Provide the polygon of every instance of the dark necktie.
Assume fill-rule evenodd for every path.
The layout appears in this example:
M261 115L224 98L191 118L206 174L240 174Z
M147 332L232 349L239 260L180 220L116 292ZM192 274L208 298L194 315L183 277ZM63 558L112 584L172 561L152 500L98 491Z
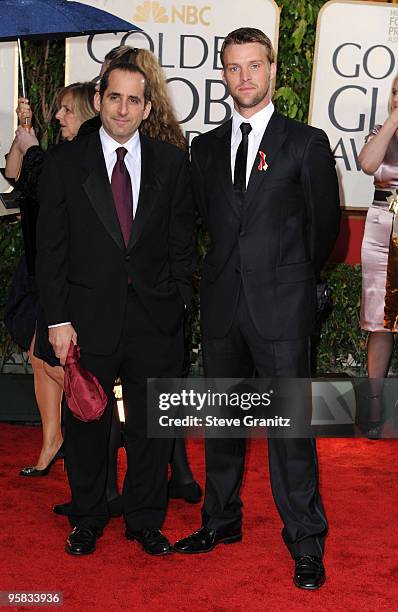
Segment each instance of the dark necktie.
M241 123L240 127L242 134L242 139L238 147L235 161L234 176L234 191L246 192L246 170L247 164L248 142L248 138L250 131L251 133L252 128L250 123Z
M125 163L124 158L128 151L124 147L116 148L117 160L113 169L111 180L111 184L116 210L126 247L129 241L132 227L133 216L132 212L133 208L133 202L131 181L130 176Z

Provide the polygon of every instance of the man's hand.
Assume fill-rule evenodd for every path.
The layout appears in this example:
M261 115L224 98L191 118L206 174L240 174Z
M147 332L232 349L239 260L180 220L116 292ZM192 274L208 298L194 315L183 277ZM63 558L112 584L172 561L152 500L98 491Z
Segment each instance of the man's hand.
M75 344L77 344L77 336L76 332L71 324L66 324L61 326L53 327L49 328L49 341L52 346L54 350L55 354L60 360L61 365L65 365L66 359L71 341Z

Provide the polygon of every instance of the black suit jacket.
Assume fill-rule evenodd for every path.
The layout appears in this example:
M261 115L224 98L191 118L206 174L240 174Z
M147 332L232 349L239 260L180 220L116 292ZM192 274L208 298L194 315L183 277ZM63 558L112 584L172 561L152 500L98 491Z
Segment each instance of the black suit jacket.
M194 246L194 213L187 155L176 147L141 135L141 179L139 199L129 245L125 247L116 212L98 131L67 145L56 147L47 154L39 185L39 201L37 275L41 299L49 325L70 320L77 331L79 346L88 353L109 354L115 350L122 330L129 279L152 320L162 333L175 334L182 321L184 306L190 302Z
M195 138L192 143L192 170L194 189L205 227L210 234L211 246L203 265L201 292L201 309L203 334L214 337L224 337L230 327L240 286L242 282L249 309L257 329L265 339L274 340L296 339L311 334L315 319L316 297L316 277L330 253L338 234L340 214L338 184L334 161L326 135L322 131L284 117L275 111L265 131L259 150L266 154L267 170L259 170L260 155L255 158L243 205L234 194L231 172L231 120L212 131Z

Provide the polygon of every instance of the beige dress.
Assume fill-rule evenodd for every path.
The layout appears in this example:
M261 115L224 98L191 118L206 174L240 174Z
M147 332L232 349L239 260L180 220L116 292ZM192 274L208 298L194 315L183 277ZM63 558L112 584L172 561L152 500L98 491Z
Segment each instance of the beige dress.
M362 294L360 319L361 329L369 331L398 331L398 329L388 330L384 329L384 310L386 290L387 265L392 224L394 215L389 211L387 202L374 200L370 206L367 214L361 252L362 276ZM376 190L390 190L398 187L398 141L395 134L390 142L384 159L374 175L374 184ZM379 132L381 125L376 125L366 139L366 142Z

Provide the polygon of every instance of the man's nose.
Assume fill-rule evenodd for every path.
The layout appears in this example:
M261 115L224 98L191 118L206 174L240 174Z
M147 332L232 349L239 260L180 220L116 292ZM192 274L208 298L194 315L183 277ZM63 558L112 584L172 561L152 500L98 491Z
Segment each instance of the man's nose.
M241 79L244 81L250 80L251 76L249 68L245 67L244 66L241 70Z
M121 99L120 101L119 108L119 112L122 116L123 115L127 114L128 110L128 105L127 100Z

